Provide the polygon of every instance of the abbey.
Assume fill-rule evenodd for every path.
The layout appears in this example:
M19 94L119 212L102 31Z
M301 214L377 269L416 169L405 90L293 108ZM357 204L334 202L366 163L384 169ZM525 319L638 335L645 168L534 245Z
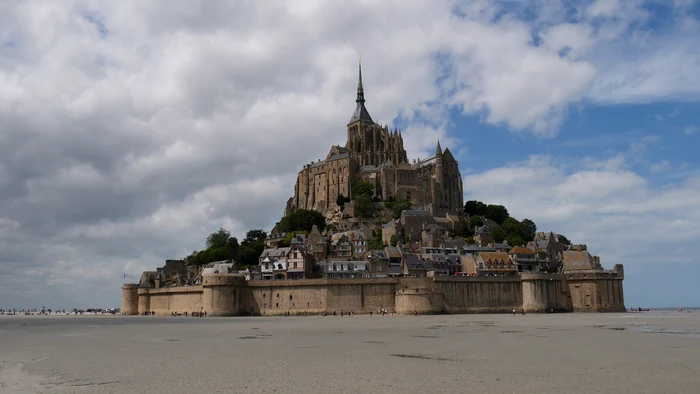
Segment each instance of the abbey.
M374 196L384 201L400 198L410 200L414 209L427 211L434 215L456 214L463 209L463 192L462 181L457 161L448 149L442 150L438 140L435 155L409 163L404 146L401 131L374 123L365 105L361 65L360 65L357 91L356 108L347 126L347 141L345 147L333 146L324 160L308 163L298 174L294 195L287 203L286 215L297 209L311 209L323 212L338 209L336 202L339 196L352 198L352 186L359 182L370 182L374 188Z

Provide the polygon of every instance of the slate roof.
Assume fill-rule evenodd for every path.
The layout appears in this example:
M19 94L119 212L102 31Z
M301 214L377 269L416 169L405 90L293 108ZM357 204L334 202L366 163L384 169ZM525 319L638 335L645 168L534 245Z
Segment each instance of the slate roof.
M415 255L405 255L404 259L406 266L409 270L425 270L425 267L424 262L419 259L419 256Z
M327 161L332 161L337 160L344 159L349 157L349 153L338 153L340 154L336 154L329 158Z
M399 275L403 274L403 271L401 267L397 265L390 265L387 271L388 275Z
M360 172L378 172L379 170L380 169L373 165L363 165L365 166L360 166L359 169Z
M395 247L387 246L384 250L386 254L389 258L400 258L401 256L401 252L399 248Z
M563 251L563 262L565 271L586 270L590 270L595 269L595 265L594 260L590 254L587 250L581 251Z
M408 216L418 216L427 217L431 216L429 212L421 210L403 210L401 215Z
M293 237L290 243L293 244L301 244L305 242L307 237L307 235L302 233L300 234L298 234Z
M385 250L371 250L366 253L368 254L369 258L374 259L380 259L384 260L388 259L388 257L384 251Z
M509 254L529 255L533 255L535 252L532 250L528 248L522 247L515 247L510 250Z
M284 256L288 253L291 248L292 247L283 247L279 248L271 248L263 250L261 257L268 256L275 257Z
M311 164L310 164L309 168L313 168L321 166L326 164L326 160L322 160L315 162Z
M503 249L508 250L512 249L512 246L509 245L504 243L495 243L494 246L495 249Z
M479 246L475 244L476 245L464 245L462 246L462 250L466 253L491 252L496 252L496 249L489 247L485 247Z
M355 110L348 124L351 124L358 121L362 120L370 123L374 123L363 102L358 102Z
M223 262L217 262L208 264L207 267L202 270L201 275L220 273L231 273L236 270L235 263L228 263L228 260L224 260Z
M480 254L479 252L479 256L484 262L489 261L493 262L496 261L509 261L509 259L508 255L504 252L481 252Z

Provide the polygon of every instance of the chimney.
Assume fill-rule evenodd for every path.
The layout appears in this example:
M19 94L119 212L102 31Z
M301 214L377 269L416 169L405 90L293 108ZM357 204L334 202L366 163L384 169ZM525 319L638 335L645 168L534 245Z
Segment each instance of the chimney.
M506 240L504 240L503 243L504 245L508 245L508 241Z
M489 243L488 242L487 247L492 248L494 247L494 244L493 243Z
M157 278L154 280L155 284L155 288L158 289L160 288L161 281L160 278Z

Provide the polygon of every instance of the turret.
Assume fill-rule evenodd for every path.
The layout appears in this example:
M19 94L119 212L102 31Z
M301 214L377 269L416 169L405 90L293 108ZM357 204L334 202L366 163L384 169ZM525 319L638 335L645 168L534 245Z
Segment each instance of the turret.
M439 140L439 138L437 142L436 152L436 156L435 175L436 183L441 184L443 183L443 171L442 156L442 152Z

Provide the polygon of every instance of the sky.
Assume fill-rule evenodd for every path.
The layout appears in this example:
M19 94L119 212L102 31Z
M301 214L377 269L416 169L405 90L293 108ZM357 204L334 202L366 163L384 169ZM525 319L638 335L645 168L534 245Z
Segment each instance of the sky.
M325 156L332 144L345 144L345 126L354 109L358 59L361 54L367 108L375 121L402 129L409 160L433 153L437 139L457 157L463 178L465 199L505 205L513 217L533 219L540 230L560 232L576 243L585 243L607 269L624 263L626 305L637 307L700 306L700 261L694 251L700 240L700 50L700 1L613 1L358 0L182 1L0 1L0 308L119 308L124 272L135 281L141 272L204 247L205 236L223 226L241 239L248 229L270 229L280 218L301 166Z

